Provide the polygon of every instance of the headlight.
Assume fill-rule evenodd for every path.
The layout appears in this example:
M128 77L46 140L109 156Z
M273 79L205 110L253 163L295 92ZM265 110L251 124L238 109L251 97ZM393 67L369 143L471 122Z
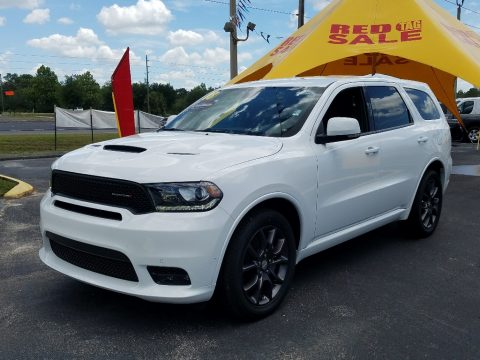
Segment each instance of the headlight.
M168 183L148 184L146 185L153 199L157 211L162 212L194 212L207 211L216 207L223 197L223 193L215 184L208 182L198 182L194 183Z

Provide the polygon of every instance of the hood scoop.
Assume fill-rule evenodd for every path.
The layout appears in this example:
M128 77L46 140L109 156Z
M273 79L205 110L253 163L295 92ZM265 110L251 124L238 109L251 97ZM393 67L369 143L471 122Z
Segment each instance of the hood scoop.
M105 145L103 148L104 150L121 152L134 153L141 153L147 150L144 148L132 146L120 145Z

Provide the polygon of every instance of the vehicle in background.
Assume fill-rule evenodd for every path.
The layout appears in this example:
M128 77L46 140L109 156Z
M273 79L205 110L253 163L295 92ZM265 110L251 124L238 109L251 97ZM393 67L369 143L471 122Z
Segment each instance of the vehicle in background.
M462 120L465 126L465 129L445 106L446 105L441 104L442 109L450 127L452 141L463 142L471 142L476 143L478 140L478 135L480 128L480 97L472 97L470 98L464 98L456 99L456 103Z
M477 142L479 134L480 126L480 97L473 97L471 98L466 98L458 99L457 104L461 118L467 130L467 135L465 140L472 142Z
M466 131L463 127L443 103L440 103L440 105L447 121L449 125L452 141L459 142L470 141L466 139L468 139L468 135ZM457 99L457 104L459 100L460 99Z

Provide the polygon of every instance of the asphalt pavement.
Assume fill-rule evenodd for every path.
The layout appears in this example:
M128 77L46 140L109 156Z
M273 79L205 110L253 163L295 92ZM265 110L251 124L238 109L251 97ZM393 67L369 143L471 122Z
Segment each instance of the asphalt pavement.
M445 197L442 218L435 234L427 239L415 241L407 239L400 224L392 224L309 258L299 264L291 291L278 311L268 318L252 323L239 323L231 320L213 304L181 305L155 304L81 283L54 271L42 264L37 255L40 244L38 204L48 186L49 166L54 159L0 161L0 173L25 180L36 187L36 194L23 199L8 201L0 200L0 359L163 359L420 359L480 359L480 176L453 175ZM454 166L480 165L480 154L470 145L459 145L453 148Z

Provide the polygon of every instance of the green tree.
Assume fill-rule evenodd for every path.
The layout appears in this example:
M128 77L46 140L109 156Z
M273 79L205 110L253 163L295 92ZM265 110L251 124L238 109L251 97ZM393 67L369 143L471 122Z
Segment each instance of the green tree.
M467 91L459 90L456 95L458 97L456 98L474 97L480 97L480 89L478 88L471 88Z
M3 86L5 90L10 90L14 91L15 95L13 96L5 97L5 107L6 111L14 112L19 111L24 111L26 112L33 111L34 107L34 98L33 83L34 77L29 74L20 74L22 75L7 73L4 79L5 80Z
M100 109L106 111L114 111L113 101L112 94L112 88L110 80L101 87L100 91L101 95L100 94L101 100L101 104Z
M134 108L137 109L147 112L147 104L146 99L147 89L146 84L142 83L134 83L133 85L132 83Z
M164 115L171 114L173 113L172 109L173 109L175 102L177 98L177 94L176 91L171 84L163 84L155 83L150 86L151 91L157 92L161 94L163 96L165 104L165 111Z
M66 76L62 89L62 97L64 101L64 105L69 108L76 108L78 107L86 109L90 108L90 107L98 109L102 103L102 96L99 84L95 80L90 72L88 71L84 73Z
M54 105L58 102L59 96L60 86L57 75L48 67L43 65L38 68L35 76L33 80L33 87L34 105L35 111L40 112L53 112Z
M150 109L151 113L158 115L166 115L166 102L164 97L163 94L157 91L154 91L150 92Z

